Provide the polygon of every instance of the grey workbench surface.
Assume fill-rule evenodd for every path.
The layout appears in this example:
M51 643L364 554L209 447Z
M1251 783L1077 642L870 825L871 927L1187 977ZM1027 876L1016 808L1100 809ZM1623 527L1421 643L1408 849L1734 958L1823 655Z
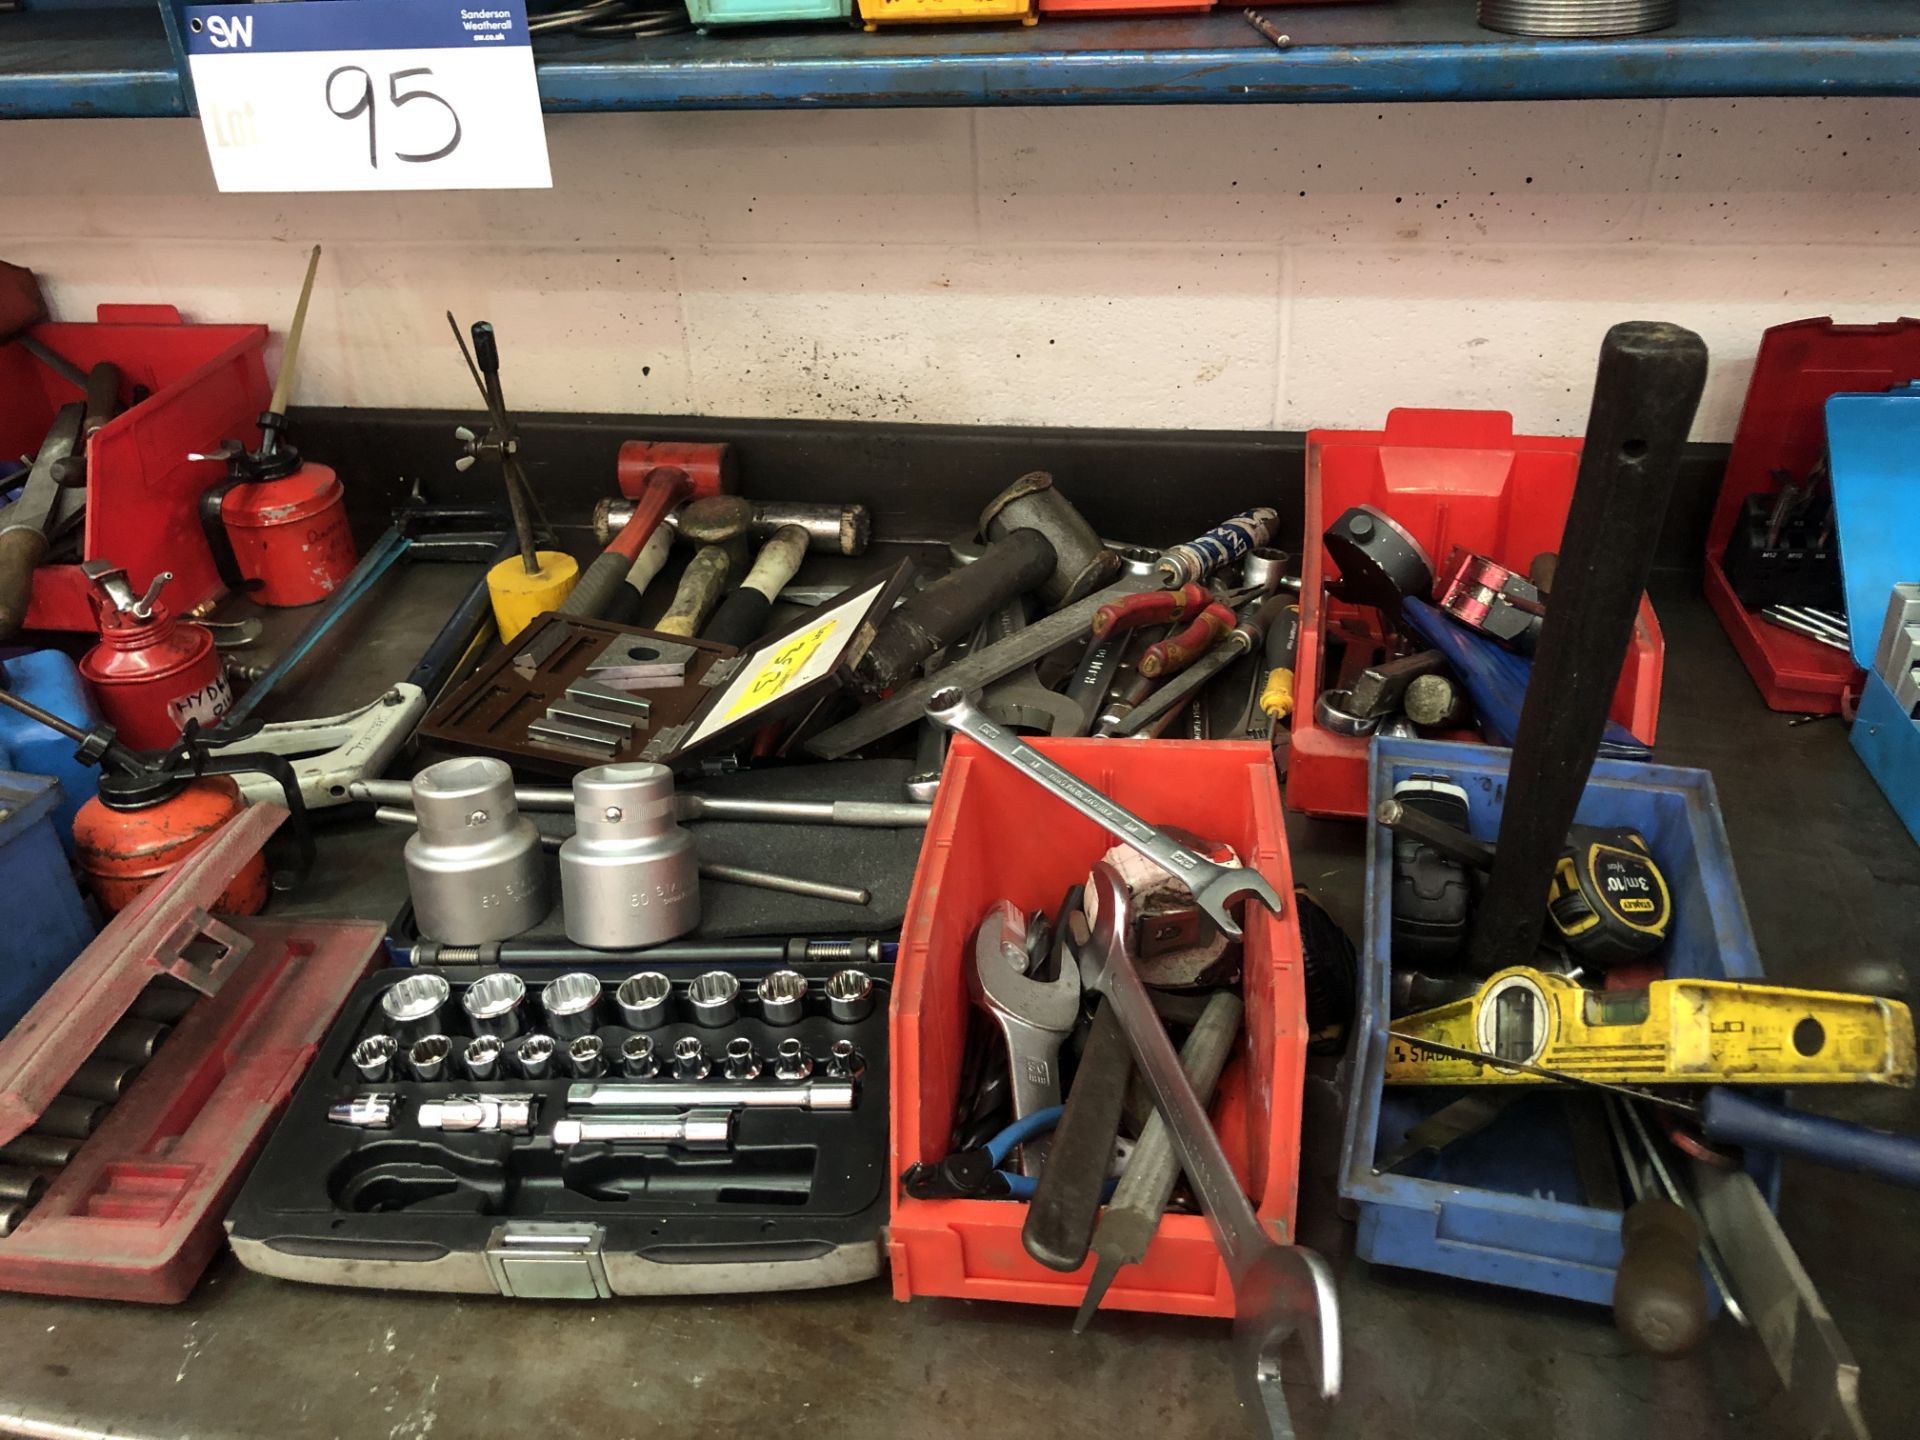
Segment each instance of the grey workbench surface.
M254 1277L223 1256L185 1304L165 1309L24 1297L0 1297L7 1365L0 1372L0 1432L62 1437L433 1437L692 1434L1051 1437L1241 1433L1222 1324L1104 1313L1087 1337L1072 1337L1064 1310L942 1301L895 1304L884 1281L806 1294L568 1304L391 1295L297 1286ZM1296 1395L1301 1436L1617 1440L1660 1434L1778 1440L1792 1434L1758 1344L1724 1318L1694 1358L1665 1365L1628 1353L1604 1310L1376 1268L1350 1258L1350 1231L1331 1203L1338 1112L1330 1066L1309 1086L1300 1234L1335 1260L1349 1357L1345 1397L1329 1412ZM1795 726L1764 708L1690 579L1655 589L1668 643L1661 758L1714 770L1755 931L1771 976L1840 986L1920 958L1910 936L1920 915L1920 855L1852 753L1838 720ZM1780 1203L1785 1225L1862 1365L1866 1414L1880 1440L1910 1435L1920 1406L1920 1196L1789 1163ZM386 915L401 891L396 834L331 836L300 911ZM1290 819L1295 874L1347 925L1358 923L1360 828ZM348 635L335 651L342 664L306 693L341 705L356 698L340 675L412 664L413 649ZM1920 1133L1913 1092L1843 1097L1853 1117ZM406 581L423 608L459 585L452 574Z

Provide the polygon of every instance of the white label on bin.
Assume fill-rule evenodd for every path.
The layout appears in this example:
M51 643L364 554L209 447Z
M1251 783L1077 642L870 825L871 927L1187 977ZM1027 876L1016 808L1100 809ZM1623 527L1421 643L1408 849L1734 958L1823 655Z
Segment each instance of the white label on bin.
M293 4L189 5L183 11L189 64L216 182L226 192L548 188L552 181L523 0L318 0Z

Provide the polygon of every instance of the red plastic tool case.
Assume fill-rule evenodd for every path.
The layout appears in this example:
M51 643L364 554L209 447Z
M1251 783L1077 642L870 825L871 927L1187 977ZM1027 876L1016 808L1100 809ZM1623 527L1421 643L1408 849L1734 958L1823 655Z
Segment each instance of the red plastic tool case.
M1740 603L1724 573L1722 557L1747 496L1778 489L1771 472L1783 468L1802 480L1826 449L1825 401L1841 392L1878 392L1920 377L1920 321L1908 319L1873 325L1839 325L1824 317L1773 326L1763 334L1707 539L1705 588L1709 600L1769 708L1796 713L1840 713L1849 691L1857 694L1863 674L1849 655L1763 621ZM1881 616L1856 617L1856 622L1877 627Z
M990 905L1001 898L1051 911L1115 840L1100 828L970 741L958 740L947 762L903 925L890 1034L893 1058L891 1264L896 1299L932 1295L1078 1306L1093 1267L1066 1275L1039 1265L1021 1247L1026 1205L1006 1200L917 1200L902 1193L897 1178L912 1162L937 1160L948 1151L971 1004L966 974L975 930ZM1212 1109L1214 1123L1263 1220L1281 1239L1293 1237L1306 1032L1301 951L1280 802L1268 746L1248 743L1108 740L1037 741L1044 753L1148 820L1228 842L1290 902L1278 918L1251 902L1244 914L1246 1035L1230 1061ZM1165 1216L1142 1264L1121 1270L1102 1307L1226 1318L1234 1313L1231 1288L1204 1215Z
M226 472L221 462L187 460L186 456L213 450L224 438L257 444L257 418L271 398L262 355L268 333L264 325L185 325L177 309L163 305L100 305L97 323L44 323L27 332L83 370L105 360L120 366L128 386L145 385L152 394L102 427L88 442L88 494L83 555L124 566L137 593L162 569L174 572L166 603L177 613L192 609L225 590L195 512L200 494ZM81 392L17 344L0 348L0 456L34 455L61 404L83 399ZM91 631L96 628L78 565L43 565L37 573L26 625L35 629Z
M257 805L241 813L173 874L118 915L0 1045L0 1144L27 1129L151 980L166 975L204 992L11 1235L0 1240L0 1290L173 1304L185 1297L223 1241L223 1213L348 994L375 962L384 928L375 923L213 918L205 910L287 813L275 805Z
M1320 540L1328 524L1353 505L1371 503L1417 539L1437 567L1457 544L1525 574L1536 555L1557 549L1571 499L1582 442L1579 438L1516 436L1506 412L1394 409L1383 432L1311 430L1307 438L1301 628L1286 796L1289 808L1317 815L1359 817L1366 813L1368 739L1326 733L1313 722L1314 701L1325 681L1327 626L1351 618L1372 626L1374 614L1326 597L1323 582L1337 571ZM1650 602L1644 596L1610 716L1649 746L1655 742L1664 654L1664 639Z

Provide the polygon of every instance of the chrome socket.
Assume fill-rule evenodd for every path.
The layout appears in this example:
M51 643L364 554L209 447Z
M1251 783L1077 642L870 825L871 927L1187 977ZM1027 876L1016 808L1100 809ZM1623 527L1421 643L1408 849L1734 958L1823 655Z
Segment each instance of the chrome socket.
M426 1036L414 1042L407 1053L407 1068L418 1082L436 1082L444 1078L453 1047L451 1039L442 1033Z
M827 982L826 991L829 1011L833 1019L842 1023L856 1023L865 1019L873 1012L875 1000L873 979L866 972L855 969L846 969L835 973Z
M806 978L794 970L780 970L767 975L758 982L757 993L763 1021L771 1025L784 1026L796 1023L803 1018L808 987Z
M697 1037L687 1036L677 1041L672 1051L675 1077L682 1080L703 1080L710 1074L711 1064L703 1044Z
M677 823L672 772L661 764L632 762L601 765L582 770L573 779L575 831L560 847L559 862L566 935L573 944L602 949L630 949L666 942L693 929L700 919L699 862L691 834ZM634 716L605 715L594 705L573 711L573 718L630 730ZM631 703L633 697L620 694L608 698Z
M515 1064L521 1076L530 1080L541 1080L547 1078L551 1071L557 1044L551 1036L539 1034L522 1037L515 1050Z
M658 1075L660 1065L653 1038L645 1034L629 1035L623 1042L620 1051L620 1065L623 1075L633 1079L647 1079Z
M569 1040L589 1034L597 1028L596 1010L602 989L600 980L588 972L571 972L549 981L542 990L541 1002L547 1018L549 1031L558 1039Z
M780 1040L776 1050L774 1072L777 1079L784 1081L802 1081L808 1079L813 1071L813 1062L799 1038L790 1037Z
M615 990L615 1003L625 1024L634 1030L651 1030L665 1024L670 1017L672 986L669 977L659 972L639 972L624 979Z
M508 972L497 972L482 977L466 987L460 1002L474 1034L498 1037L502 1041L516 1037L524 1031L526 984L519 975Z
M532 821L518 812L510 766L496 758L460 757L435 763L413 777L411 788L418 829L406 842L403 856L420 934L449 944L472 945L508 939L536 926L549 910L548 871L539 833Z
M728 1080L749 1081L759 1078L763 1067L750 1038L742 1036L729 1040L725 1052L725 1073Z
M578 1079L597 1079L605 1073L604 1043L598 1034L588 1034L572 1039L566 1050L567 1067L571 1075Z
M357 1044L352 1053L352 1062L362 1079L370 1083L381 1083L387 1080L394 1060L399 1050L398 1044L390 1035L380 1034L367 1037Z
M447 1033L447 1010L452 988L443 976L429 972L418 972L406 976L387 988L380 999L387 1032L400 1041L410 1042L426 1036Z
M688 986L687 1000L691 1016L695 1023L708 1028L717 1028L733 1024L738 1018L739 981L730 972L715 970L698 975Z
M490 1081L498 1075L505 1048L505 1041L497 1035L485 1034L470 1040L463 1053L463 1066L468 1078L478 1081Z
M852 1041L844 1038L833 1042L830 1048L826 1066L826 1073L829 1078L843 1080L857 1079L864 1072L865 1062Z

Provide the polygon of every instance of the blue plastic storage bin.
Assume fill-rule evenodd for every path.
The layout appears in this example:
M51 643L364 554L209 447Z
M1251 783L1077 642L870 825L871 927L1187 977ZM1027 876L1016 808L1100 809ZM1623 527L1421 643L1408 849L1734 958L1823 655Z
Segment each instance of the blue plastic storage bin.
M1393 1174L1374 1173L1375 1155L1396 1148L1412 1125L1468 1091L1458 1087L1385 1087L1382 1080L1389 1018L1391 833L1370 817L1395 784L1416 775L1445 775L1468 791L1473 835L1495 840L1511 751L1479 745L1388 738L1374 741L1370 754L1366 913L1357 1028L1343 1141L1340 1192L1357 1211L1357 1253L1365 1260L1608 1305L1621 1250L1619 1211L1590 1206L1580 1183L1566 1088L1549 1085L1532 1092L1485 1129ZM1675 913L1672 933L1662 955L1670 977L1758 979L1759 956L1734 871L1711 775L1701 770L1615 761L1597 762L1576 819L1582 824L1632 827L1644 834L1671 887ZM1777 1183L1777 1164L1757 1154L1748 1167L1769 1196Z
M75 759L76 742L9 708L0 707L0 769L53 777L60 782L60 795L52 816L64 852L73 855L73 822L78 809L97 792L97 769ZM0 662L0 673L6 690L84 728L99 723L99 714L74 661L61 651L47 649L21 654Z
M59 783L49 777L0 771L0 895L9 896L7 940L0 948L0 1036L9 1031L93 938L96 931L84 906L67 859L55 835L53 817L60 800Z
M1905 712L1887 679L1872 669L1894 585L1920 580L1920 484L1911 459L1920 443L1920 384L1908 384L1879 394L1836 394L1827 400L1826 415L1832 491L1854 660L1867 672L1850 738L1853 747L1916 842L1920 842L1920 723Z

